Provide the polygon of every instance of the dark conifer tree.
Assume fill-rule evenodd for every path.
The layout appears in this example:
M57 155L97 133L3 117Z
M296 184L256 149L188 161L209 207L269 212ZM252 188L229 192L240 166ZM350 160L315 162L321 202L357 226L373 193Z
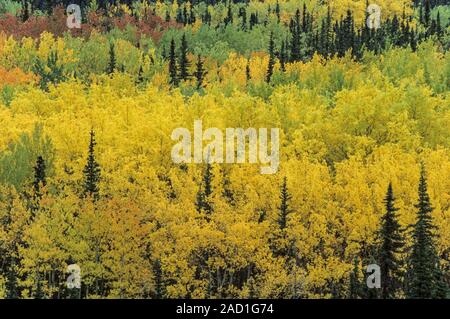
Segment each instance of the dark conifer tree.
M277 0L276 4L275 11L277 18L277 23L280 23L280 6L278 0Z
M192 7L191 5L189 12L189 24L191 24L191 25L195 23L196 19L195 15L193 11Z
M287 220L288 216L292 211L290 208L289 203L292 197L289 193L287 187L287 178L285 177L284 176L280 191L280 205L278 208L279 213L278 217L278 221L279 229L283 230L286 229L287 225Z
M290 207L291 196L288 190L287 185L287 179L285 176L282 183L280 187L280 193L279 197L280 201L280 206L278 206L278 212L277 223L278 227L274 233L274 236L270 240L270 246L272 251L275 256L279 256L286 257L286 263L295 262L296 254L296 247L294 242L290 241L287 234L288 222L288 217L293 211Z
M90 132L90 140L87 161L83 171L84 176L83 195L86 197L91 197L94 201L99 199L99 192L100 170L100 166L96 160L95 155L95 149L96 143L95 138L95 134L92 129Z
M144 82L143 72L143 68L142 63L139 68L137 80L137 83L140 84Z
M407 297L424 299L431 298L441 298L445 297L448 289L443 281L443 277L440 265L440 259L437 253L435 245L435 236L434 234L435 226L433 225L431 213L433 209L431 205L427 189L426 173L423 165L421 171L418 192L419 197L418 202L415 206L418 209L417 214L417 219L413 229L413 243L408 262L407 285Z
M246 69L246 77L247 85L251 79L250 61L250 59L247 60Z
M436 31L435 31L438 36L441 36L442 34L442 29L440 16L440 12L438 10L436 18Z
M33 167L34 173L34 179L32 185L33 191L32 189L32 194L30 198L31 200L28 207L30 208L31 214L34 219L35 213L40 207L40 201L43 195L42 191L42 187L46 187L46 167L44 159L39 155L37 158L35 166Z
M153 264L153 269L155 286L154 295L154 299L163 299L165 295L165 288L163 276L163 273L161 265L161 262L158 258Z
M206 214L206 219L209 220L211 215L213 212L213 207L211 197L213 191L212 184L212 180L213 176L211 163L207 162L206 167L200 187L197 194L196 203L197 212Z
M170 13L167 9L166 11L165 20L166 22L170 22L171 18Z
M425 0L424 17L424 23L426 27L428 27L430 26L431 18L431 11L430 2L429 0Z
M379 234L381 241L378 254L381 273L381 298L386 299L391 299L395 298L402 284L402 278L403 274L401 270L402 264L399 255L402 251L404 245L404 241L401 227L397 219L396 213L399 209L395 207L395 200L391 183L389 183L385 199L384 200L386 211L381 220L381 227Z
M270 33L269 44L269 49L268 47L269 57L268 68L266 74L266 82L269 83L270 83L274 68L275 62L275 50L273 36L273 32Z
M297 9L294 19L292 19L290 24L291 40L291 53L290 55L291 61L300 61L301 57L301 32L300 27L301 29L300 20L300 11L298 10Z
M190 19L189 18L189 17L186 5L183 8L183 23L184 25L188 24Z
M241 28L242 30L246 30L247 26L247 13L245 7L241 7L239 10L239 18L240 16L242 20L241 24Z
M211 21L211 16L208 10L208 8L206 8L204 13L201 18L202 18L202 23L206 25L210 25Z
M190 63L187 56L188 54L188 46L185 34L183 34L181 40L180 54L179 61L179 67L180 73L179 71L179 76L181 80L188 80L190 77L189 71Z
M107 73L110 74L114 73L114 72L116 68L116 60L114 43L112 42L110 43L109 56L109 61L107 69Z
M177 11L176 18L176 22L178 23L182 23L184 24L183 14L181 8L178 8Z
M227 15L224 20L224 24L226 25L231 24L233 24L233 14L231 4L231 0L228 5Z
M40 194L41 186L45 186L46 184L46 171L45 173L46 167L45 162L42 156L39 155L36 161L36 165L34 167L34 176L33 187L35 194Z
M178 70L176 60L176 55L175 50L176 50L175 46L175 42L173 38L171 40L169 56L169 83L173 86L177 86L179 81L178 74Z
M203 87L204 75L205 77L206 72L204 68L204 63L202 60L200 55L198 55L197 58L195 74L194 74L196 78L197 89L199 89Z
M280 53L280 67L282 72L284 72L286 71L285 64L286 64L288 59L287 54L285 41L283 40L281 44Z
M22 3L22 13L21 11L22 22L24 22L28 20L30 15L29 10L29 4L28 0L23 0Z
M255 13L251 13L250 16L250 30L252 30L254 26L258 24L259 22L258 14L257 12Z
M358 263L358 258L354 258L354 266L352 272L350 273L349 284L349 293L348 298L351 299L357 299L361 297L362 293L362 289L360 279L359 280L360 271Z

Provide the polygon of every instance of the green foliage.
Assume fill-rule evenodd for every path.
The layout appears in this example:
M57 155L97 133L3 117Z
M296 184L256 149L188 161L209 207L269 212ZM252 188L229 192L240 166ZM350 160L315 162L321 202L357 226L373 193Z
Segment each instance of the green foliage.
M202 88L203 86L203 84L204 78L207 72L205 71L204 67L204 63L200 55L198 55L197 58L196 65L196 69L194 73L194 75L196 79L196 86L198 90Z
M5 106L9 106L15 94L16 89L14 86L8 85L3 86L3 87L0 92L0 98L2 102Z
M269 43L269 47L268 51L269 53L269 57L268 68L266 74L266 82L269 83L270 83L273 74L275 62L275 50L273 37L273 33L271 33L270 36Z
M99 200L99 192L100 170L100 166L97 161L95 157L95 147L96 143L95 138L95 134L93 130L91 130L90 135L90 140L87 161L83 171L84 177L83 195L88 196L94 200Z
M21 11L22 7L20 2L11 0L2 0L0 3L0 16L6 14L10 14L16 16Z
M198 190L196 200L196 207L198 212L204 214L208 221L211 217L212 212L213 214L214 208L212 202L212 195L213 191L212 182L213 177L212 168L211 164L207 163L204 171L203 178Z
M180 50L179 59L179 77L180 79L185 81L189 79L191 75L190 74L189 70L190 66L190 62L188 59L188 45L185 34L183 34L181 38Z
M172 39L170 44L169 61L169 71L168 69L169 75L169 83L174 86L177 86L179 82L178 65L177 67L176 56L176 52L175 43L174 39Z
M65 66L58 61L58 54L55 50L49 53L46 64L45 64L38 58L33 68L33 72L40 77L39 85L42 90L48 90L50 84L54 85L60 83L66 79L66 75L64 67Z
M292 212L292 211L289 206L289 201L291 200L291 196L288 191L287 186L287 179L288 178L284 177L283 182L280 189L280 205L278 208L279 212L278 219L278 225L281 230L284 230L287 226L288 215Z
M18 141L10 144L7 150L0 153L0 179L1 183L14 186L17 190L21 190L25 185L30 183L34 173L33 169L36 159L41 155L46 158L47 164L47 171L51 174L53 165L54 153L53 147L50 138L44 135L42 125L36 125L32 133L30 134L25 133L21 134Z
M109 56L109 61L108 66L106 72L108 74L113 74L116 69L116 60L115 47L113 42L110 43Z
M440 259L437 253L435 243L435 227L433 224L431 212L433 211L428 193L427 187L426 172L422 165L418 192L419 198L416 206L417 210L417 220L414 226L413 235L413 245L411 249L408 266L407 285L407 296L410 298L418 298L422 299L431 298L446 298L448 288L444 282L440 263Z
M403 251L404 244L404 240L400 224L399 224L396 213L399 210L393 205L395 200L391 183L390 182L384 202L386 207L386 211L382 218L381 227L379 234L381 242L378 255L381 272L381 298L386 299L395 299L402 287L402 279L403 275L402 270L402 264L400 255Z

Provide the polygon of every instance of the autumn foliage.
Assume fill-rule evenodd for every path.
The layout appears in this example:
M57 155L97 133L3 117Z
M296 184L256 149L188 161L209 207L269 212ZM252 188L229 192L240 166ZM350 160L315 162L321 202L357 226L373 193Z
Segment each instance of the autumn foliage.
M437 6L420 11L408 1L383 1L383 27L377 31L364 30L365 1L334 0L329 7L321 1L268 1L214 5L158 2L135 9L120 5L94 9L85 15L81 29L67 30L64 8L56 7L51 15L31 15L24 23L20 16L1 15L0 19L0 298L392 298L446 298L450 281L450 86L449 26L444 23L445 5L438 20ZM204 128L280 128L280 167L276 174L260 175L259 166L250 163L222 164L174 163L171 156L174 129L186 128L192 133L195 120L202 120ZM395 267L395 285L381 291L367 288L365 268L371 263ZM81 268L81 288L73 289L67 286L67 265L76 264ZM390 238L397 246L389 252ZM415 289L428 279L425 289ZM430 258L424 261L423 250Z

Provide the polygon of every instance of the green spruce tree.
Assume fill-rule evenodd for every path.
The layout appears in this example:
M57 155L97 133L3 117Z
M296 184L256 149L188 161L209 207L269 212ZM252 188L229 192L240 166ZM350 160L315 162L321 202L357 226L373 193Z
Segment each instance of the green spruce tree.
M381 220L381 227L379 234L381 241L378 254L381 273L381 298L386 299L395 299L402 285L402 264L399 256L402 252L404 245L404 241L401 227L398 221L396 212L398 211L394 204L395 200L391 183L389 183L386 195L384 202L386 211Z
M188 46L185 33L184 35L183 33L181 40L180 54L179 61L179 71L180 69L179 75L180 79L185 81L189 79L190 77L189 71L190 65L190 63L187 56L188 54Z
M354 258L354 264L352 272L350 273L349 284L349 291L348 298L351 299L356 299L361 298L362 292L362 286L359 278L360 274L360 272L358 258Z
M84 197L90 197L95 201L99 199L99 192L100 170L100 166L96 160L95 155L95 149L96 143L95 138L95 134L92 129L90 132L90 140L87 161L83 171L84 177L83 193Z
M213 212L212 198L211 197L213 191L212 184L212 180L213 176L211 163L210 165L209 161L206 165L206 168L203 175L202 181L197 194L196 203L197 212L205 214L207 220L209 220L211 215Z
M247 85L251 79L250 61L250 59L247 59L246 70L246 79Z
M437 253L435 245L435 237L434 233L435 227L432 221L432 217L431 213L433 209L431 205L427 189L426 172L422 164L418 192L418 203L414 206L418 209L416 222L413 227L413 242L408 262L407 285L407 298L414 298L424 299L433 298L445 298L448 289L443 281L443 277L440 265L440 259Z
M269 83L270 83L273 74L275 62L275 51L274 53L275 48L274 47L273 32L270 33L269 44L269 49L268 47L269 57L268 68L266 74L266 82Z
M115 51L115 47L113 42L110 43L109 54L109 60L107 68L107 74L113 74L116 68L116 60Z
M282 230L286 229L287 225L287 220L288 216L292 211L290 208L289 203L291 199L291 196L288 191L287 186L287 178L285 177L284 176L280 191L280 205L278 208L279 213L278 216L278 221L279 229Z
M169 56L169 83L173 86L177 86L179 82L178 71L176 59L175 46L175 42L173 38L171 40Z
M300 11L298 10L297 9L294 19L291 19L290 25L291 39L291 51L290 58L291 56L291 61L299 61L301 58L301 32Z
M200 55L197 56L196 69L194 75L195 75L196 81L196 86L197 90L198 90L203 87L204 76L206 75L206 72L204 68L204 63L202 60Z

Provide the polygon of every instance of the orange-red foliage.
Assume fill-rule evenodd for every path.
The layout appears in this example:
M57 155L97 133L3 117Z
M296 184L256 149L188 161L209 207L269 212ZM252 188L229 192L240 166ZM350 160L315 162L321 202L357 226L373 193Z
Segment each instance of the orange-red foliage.
M68 29L66 22L67 18L63 6L59 6L53 9L53 15L40 17L33 16L23 23L20 18L8 14L0 19L0 29L8 35L12 35L15 39L19 39L23 37L30 37L38 39L41 33L45 31L50 32L56 36L60 36L69 31L74 36L89 37L92 31L106 32L116 27L123 30L127 25L135 26L137 38L138 39L144 34L151 37L156 43L160 39L164 31L169 28L176 28L181 26L174 22L166 22L158 16L151 14L146 14L144 18L140 19L125 13L115 17L109 17L101 11L89 14L87 23L82 24L80 29Z
M26 84L31 82L35 80L36 78L37 77L32 74L28 73L24 73L20 68L15 68L11 70L7 70L1 67L0 68L0 89L2 89L4 85L11 85Z

